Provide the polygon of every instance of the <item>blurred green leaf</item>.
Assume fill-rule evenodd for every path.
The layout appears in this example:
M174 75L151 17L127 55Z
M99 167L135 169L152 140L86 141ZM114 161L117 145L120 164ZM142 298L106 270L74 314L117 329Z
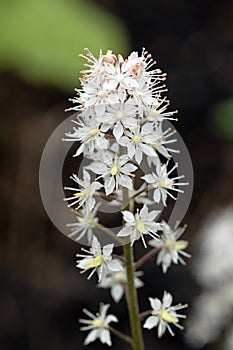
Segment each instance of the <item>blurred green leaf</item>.
M214 127L217 132L217 134L224 137L225 138L229 139L233 139L233 98L222 102L215 106L215 107L212 114L212 120Z
M47 83L55 85L63 89L70 89L78 84L79 71L83 66L83 60L78 58L78 54L83 51L83 47L89 47L93 53L97 53L101 47L104 51L111 48L115 53L128 51L129 45L127 33L121 22L97 5L88 0L1 0L0 5L0 68L5 69L13 69L26 79L30 81Z

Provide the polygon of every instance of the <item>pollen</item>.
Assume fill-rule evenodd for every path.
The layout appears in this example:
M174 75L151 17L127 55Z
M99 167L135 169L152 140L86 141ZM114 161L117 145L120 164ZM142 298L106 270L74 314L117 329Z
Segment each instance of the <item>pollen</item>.
M101 255L97 256L94 258L89 262L85 264L85 268L94 268L99 266L103 263L104 259L105 258Z
M91 193L88 191L84 191L80 192L74 193L74 196L77 197L84 197L89 195Z
M133 138L133 142L135 143L139 143L141 141L141 137L139 135L135 135Z
M159 180L159 186L162 187L167 187L174 184L174 181L170 180L169 181Z
M104 325L104 321L102 320L97 320L99 319L95 320L91 320L90 323L90 324L97 328L102 328Z
M119 166L115 165L114 164L111 168L110 172L112 176L114 176L118 174L119 172Z
M159 314L160 317L165 321L169 323L178 323L178 321L179 321L177 317L172 316L171 314L164 310L161 310Z
M143 222L139 220L136 224L136 228L139 232L143 234L147 234L148 232L145 227L144 223Z
M98 135L99 131L99 129L95 128L90 130L89 129L88 134L91 134L89 135L94 136Z
M188 246L188 242L184 240L179 240L178 242L177 240L175 246L176 250L185 250Z

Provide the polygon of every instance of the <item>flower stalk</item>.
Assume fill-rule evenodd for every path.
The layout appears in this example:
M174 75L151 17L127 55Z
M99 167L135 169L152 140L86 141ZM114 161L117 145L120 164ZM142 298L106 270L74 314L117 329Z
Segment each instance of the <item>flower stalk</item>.
M132 346L133 350L144 350L144 345L141 326L139 316L139 309L137 293L134 282L134 261L133 248L129 242L123 246L123 250L126 263L125 264L126 268L127 280L127 302L130 321L131 330L132 334ZM129 199L128 189L122 189L123 200L122 203L123 208L127 208L133 211L134 203L132 199L127 206Z

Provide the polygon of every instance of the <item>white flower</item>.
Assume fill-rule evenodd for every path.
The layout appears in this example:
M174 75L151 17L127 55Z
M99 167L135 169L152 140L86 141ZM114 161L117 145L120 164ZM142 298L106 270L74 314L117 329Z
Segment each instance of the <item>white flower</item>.
M138 54L138 52L132 52L128 57L126 61L126 65L129 70L134 78L137 80L142 78L146 79L149 78L153 78L155 84L159 81L165 80L166 78L166 74L162 73L160 69L150 69L157 63L152 59L152 55L150 54L143 48L141 57Z
M170 148L167 147L167 144L177 142L177 139L170 139L168 140L166 139L173 135L176 131L171 131L171 128L169 128L163 132L162 129L161 125L160 125L158 126L157 126L155 131L154 134L154 139L150 145L156 152L161 154L162 155L167 158L169 158L172 156L168 153L170 152L175 153L181 153L179 152L181 151ZM151 164L148 161L149 165Z
M156 173L152 172L152 174L148 174L142 177L150 186L155 189L153 197L155 202L158 203L162 200L164 206L166 206L167 196L168 195L175 200L177 199L169 192L172 191L183 193L183 191L174 187L177 186L188 185L188 183L184 183L174 182L178 179L180 179L184 177L184 175L171 178L169 178L170 173L179 166L178 165L177 163L170 171L167 171L167 166L166 164L160 165L159 162L156 166Z
M92 244L89 251L82 248L82 249L86 254L77 254L78 259L77 262L77 267L85 272L90 269L93 269L88 277L89 280L96 271L99 278L99 283L101 280L103 272L105 274L109 271L121 271L123 268L116 259L112 259L112 253L114 244L110 244L106 245L102 248L97 238L93 236Z
M123 237L130 236L131 245L133 245L135 240L142 239L144 246L147 247L144 236L149 235L155 239L158 237L157 231L160 227L160 224L154 222L155 218L161 212L154 210L149 213L148 208L145 204L143 208L134 215L129 211L123 211L123 218L126 223L125 226L117 235Z
M123 136L117 140L120 145L123 146L127 147L127 153L129 157L130 158L131 158L135 157L136 163L140 164L142 160L143 153L151 157L156 157L156 153L154 149L153 149L151 145L155 138L153 123L147 123L142 126L142 128L138 127L130 131L125 131L125 136Z
M151 85L152 85L151 81L148 77L148 79L140 79L140 81L138 81L138 87L129 92L130 95L134 98L135 102L138 106L140 114L142 117L144 111L149 108L147 107L150 106L158 106L159 104L158 100L156 97Z
M92 240L93 236L93 230L96 226L96 223L97 225L99 220L96 215L99 205L97 204L94 210L90 211L89 207L87 206L80 210L76 213L77 222L68 224L66 226L71 228L71 233L67 236L70 238L75 239L75 241L79 241L80 240L86 235L87 235L87 240L89 244Z
M187 304L183 305L179 304L175 306L171 306L173 298L171 294L165 291L162 302L156 298L149 298L150 303L152 308L152 313L151 311L152 316L149 316L143 326L144 328L151 329L158 326L158 335L159 339L165 332L167 328L172 336L175 336L170 326L170 323L179 328L182 329L184 328L178 323L180 318L186 318L186 316L181 314L177 313L177 311L187 307Z
M172 117L172 116L179 111L175 110L177 111L167 112L165 112L167 108L169 105L169 101L168 101L165 99L167 98L163 99L159 105L155 106L150 106L145 112L146 118L147 116L148 121L152 121L156 123L156 124L160 123L165 119L170 120L177 121L177 119Z
M105 275L103 275L102 280L98 285L98 287L108 289L106 288L111 288L111 295L114 301L117 303L121 300L123 296L125 291L125 287L127 283L127 278L125 269L122 271L110 271ZM135 288L139 288L143 286L145 284L138 278L142 275L141 271L136 271L134 274L134 282ZM120 260L119 263L121 264Z
M181 255L190 258L191 256L187 253L183 251L188 247L188 242L184 240L178 240L183 233L186 227L178 227L178 223L173 229L166 223L163 221L161 224L162 233L159 239L149 241L150 245L157 248L161 248L157 256L157 265L162 265L163 273L166 273L172 262L177 265L179 262L184 265L186 264Z
M102 53L102 50L100 50L98 59L96 58L88 48L85 48L84 51L87 51L86 56L82 54L79 55L79 57L84 58L87 62L85 63L85 67L88 69L83 70L80 72L83 76L82 75L81 81L82 83L86 83L89 78L90 80L94 78L96 79L100 78L104 71L103 66L103 62L105 61L105 57Z
M113 322L118 322L118 320L115 315L109 314L111 315L107 315L108 308L110 307L110 304L100 304L100 308L98 313L95 315L90 312L86 309L83 309L83 311L89 318L90 316L90 320L82 319L78 321L86 326L81 328L81 330L86 331L90 331L84 342L84 345L88 345L89 343L93 342L97 339L100 339L101 342L110 346L112 345L110 334L110 332L108 328L110 323Z
M87 168L91 170L96 174L99 174L104 180L104 186L106 194L107 195L111 194L114 190L114 189L118 189L120 185L129 189L133 189L133 185L131 177L137 168L134 164L128 163L129 159L127 155L123 155L119 157L118 154L108 154L106 153L103 157L103 161L99 161L91 163Z
M117 88L124 88L132 90L133 89L137 87L138 85L137 81L131 76L131 73L128 68L127 64L124 60L122 63L116 62L116 64L105 63L105 67L106 79L103 88L107 90L113 91Z
M108 106L106 111L104 115L99 118L97 118L102 124L101 130L105 132L111 128L113 129L113 135L114 135L116 139L118 139L123 135L124 129L125 128L129 129L137 127L137 121L135 117L136 117L137 111L137 107L133 104L131 100L127 100L120 103L115 104L111 106Z
M89 173L84 169L83 172L83 180L79 179L77 175L73 174L70 178L77 183L82 189L78 188L68 187L64 187L65 190L74 191L73 195L71 197L65 198L63 199L66 201L71 201L71 203L67 206L70 207L77 203L79 204L77 208L77 209L84 205L85 203L91 211L93 209L96 202L93 196L94 196L95 192L99 190L103 185L96 181L91 181L91 178Z
M74 128L74 133L68 133L65 135L69 138L64 139L64 141L77 141L81 142L81 145L76 152L74 156L78 156L82 153L86 154L93 153L95 149L107 149L108 145L108 141L105 137L104 133L100 131L100 122L90 116L81 118L80 116L78 121L72 121L78 125L78 128Z

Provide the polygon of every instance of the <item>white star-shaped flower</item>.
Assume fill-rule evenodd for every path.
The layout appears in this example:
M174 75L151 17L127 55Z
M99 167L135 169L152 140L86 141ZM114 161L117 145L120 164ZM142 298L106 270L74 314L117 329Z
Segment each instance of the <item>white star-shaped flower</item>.
M189 254L184 251L188 246L188 242L184 240L178 240L185 230L186 226L182 227L178 227L178 222L173 229L164 221L161 223L161 228L162 232L159 239L149 241L150 245L157 248L161 248L157 256L157 265L162 265L163 274L164 272L165 274L172 263L177 264L180 262L181 264L185 265L186 263L181 256L181 255L185 257L190 258L190 254Z
M123 211L123 218L126 223L124 228L119 231L118 236L123 237L130 236L131 245L133 245L135 241L141 238L143 243L145 247L147 247L144 236L148 235L155 239L158 237L157 231L160 227L160 224L154 222L155 218L157 217L160 212L155 210L149 212L148 208L145 204L142 209L135 214L135 215L129 211Z
M162 200L163 205L166 206L167 196L168 195L175 200L177 199L169 192L172 191L183 193L183 191L175 187L178 186L188 185L188 183L184 183L176 182L176 180L183 178L184 178L184 175L171 178L169 176L172 171L178 167L177 163L169 172L167 169L167 164L162 165L158 163L156 166L156 173L152 172L152 174L148 174L142 177L153 189L154 187L154 192L153 197L155 202L158 203Z
M132 90L132 89L137 87L138 85L137 81L131 76L131 72L129 71L125 61L123 61L122 64L117 62L116 64L105 63L105 71L106 75L105 82L103 86L104 89L108 90L113 91L117 88L123 88Z
M77 209L86 204L86 205L91 211L94 207L96 202L94 197L93 197L95 194L103 185L97 181L91 181L91 177L89 173L84 169L83 172L83 180L79 179L77 175L73 174L70 178L77 183L81 188L65 187L63 189L75 192L71 197L64 198L64 201L71 201L69 205L67 206L69 207L73 206L78 203L78 205Z
M105 275L103 275L102 280L98 285L98 287L108 289L106 288L111 288L111 295L114 301L117 303L121 300L123 296L125 291L125 287L127 283L127 278L125 269L121 271L110 271ZM137 270L134 274L134 282L135 288L139 288L143 286L145 284L138 278L142 276L142 272ZM122 265L120 261L118 262Z
M165 97L158 106L151 106L145 111L145 115L146 115L148 121L151 121L155 123L156 124L160 123L164 120L166 119L168 120L177 121L177 119L172 117L172 116L179 111L175 110L177 111L166 112L166 110L170 103L169 102Z
M156 157L157 155L155 151L151 145L154 141L155 137L154 127L152 123L145 123L141 128L139 127L135 128L130 131L126 130L125 132L125 136L120 137L117 141L121 146L123 146L127 147L127 152L128 156L132 159L134 156L137 163L140 164L142 160L143 154L145 154L148 156L152 157Z
M95 315L90 312L86 309L83 309L83 311L90 319L88 320L84 319L80 319L79 322L85 325L85 326L81 328L81 330L86 331L90 331L84 342L84 345L87 345L93 342L97 339L99 339L103 344L107 344L109 346L113 345L112 344L110 334L110 332L108 328L110 323L113 322L118 322L118 320L115 315L111 314L107 315L107 312L110 306L110 304L105 304L101 303L100 306L99 312Z
M88 254L78 254L76 255L78 258L76 266L85 272L88 270L93 269L88 277L89 280L96 271L99 278L99 282L101 281L103 272L105 275L109 271L119 271L123 269L119 263L117 259L112 259L112 253L114 244L109 244L102 247L101 246L96 236L93 236L91 247L89 251L83 248L81 250Z
M102 123L101 130L105 132L109 130L111 128L116 139L118 139L123 135L125 127L127 129L136 128L138 124L136 119L137 111L137 107L132 102L132 100L128 100L121 103L118 103L111 106L108 106L106 111L104 115L97 119Z
M96 174L101 176L98 178L103 178L104 182L104 186L106 194L107 195L111 194L114 190L114 189L118 189L120 185L127 188L131 190L133 187L132 179L133 173L137 168L136 166L128 162L129 160L128 155L123 155L119 157L118 154L107 153L102 156L103 161L92 162L87 168L91 170Z
M149 298L150 303L152 308L151 316L149 316L143 326L144 328L151 329L158 326L158 335L159 339L165 332L167 328L169 332L172 336L175 336L170 326L170 324L174 325L180 329L184 328L178 323L180 318L185 318L187 317L176 312L180 310L187 307L187 304L184 305L180 304L171 307L173 298L171 294L165 291L162 302L157 298Z
M97 120L90 116L91 117L79 117L79 121L72 121L79 126L75 128L73 133L66 133L67 138L64 139L64 141L73 141L71 142L77 141L81 142L81 145L76 152L73 157L78 156L82 153L87 154L93 153L95 149L107 149L109 143L107 139L105 138L105 134L102 132L100 130L101 123Z
M70 227L71 231L71 233L67 236L70 238L75 239L75 241L81 240L86 234L88 243L92 242L93 235L93 231L96 226L97 225L99 220L97 216L96 215L99 205L100 204L97 204L94 210L90 210L88 206L84 206L84 208L80 210L76 213L77 222L73 223L67 224L67 227Z

